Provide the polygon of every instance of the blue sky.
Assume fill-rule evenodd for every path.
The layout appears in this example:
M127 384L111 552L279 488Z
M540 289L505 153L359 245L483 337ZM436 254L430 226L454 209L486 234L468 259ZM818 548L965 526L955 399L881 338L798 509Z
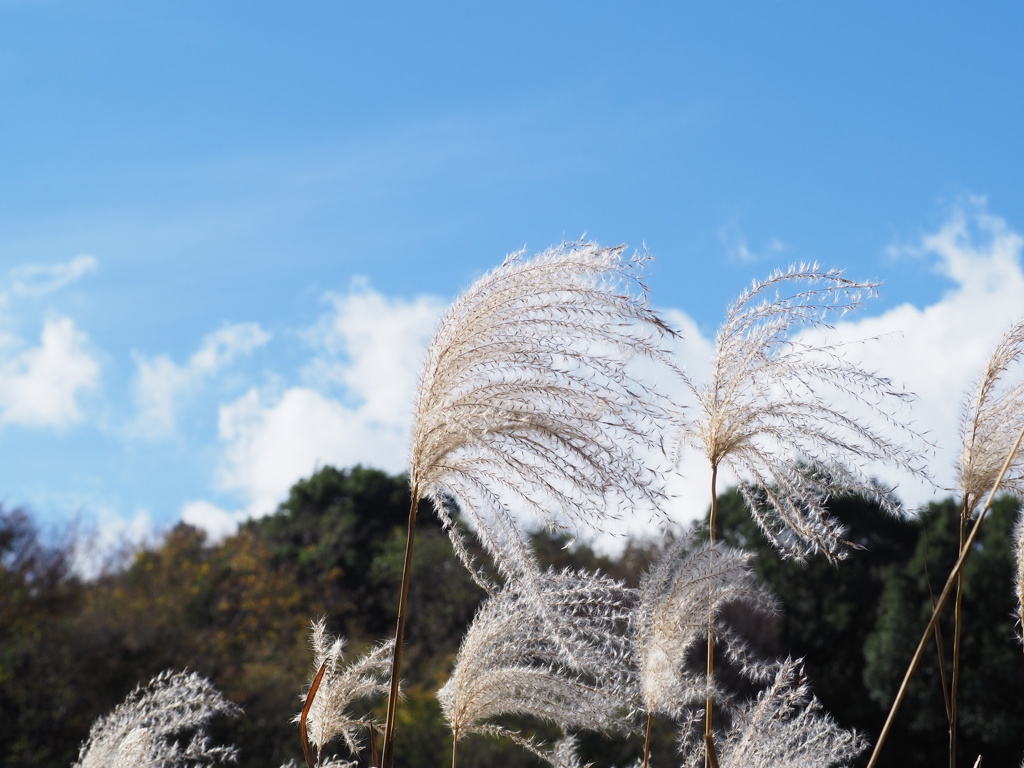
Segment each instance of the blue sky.
M1018 232L1024 232L1024 48L1019 44L1024 8L1015 4L755 2L709 3L178 3L0 0L0 498L6 506L26 505L52 524L82 516L112 535L158 531L183 517L221 532L230 520L270 511L294 481L326 462L403 469L411 387L435 317L460 291L509 252L581 237L647 248L657 257L647 276L653 303L691 330L683 357L697 369L728 302L751 280L792 262L816 260L885 285L858 322L902 340L876 353L923 393L918 421L939 443L939 478L951 460L960 395L1006 324L1024 311Z

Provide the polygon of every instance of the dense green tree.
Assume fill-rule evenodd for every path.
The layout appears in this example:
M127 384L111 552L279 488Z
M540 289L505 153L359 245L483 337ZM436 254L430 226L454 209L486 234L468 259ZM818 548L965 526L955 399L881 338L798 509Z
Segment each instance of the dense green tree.
M1019 510L1016 501L1003 497L992 506L965 566L964 623L959 704L958 763L972 765L979 754L987 765L1018 765L1024 749L1024 658L1016 641L1014 580L1013 527ZM865 644L865 680L870 700L887 713L932 610L932 601L940 593L957 556L960 505L952 499L929 505L918 520L919 533L914 550L903 568L892 572L880 597L877 626ZM948 757L948 728L943 687L951 679L952 607L948 606L940 623L944 655L941 663L935 643L930 646L913 680L882 755L881 765L934 765Z
M71 572L69 548L45 544L32 518L22 509L7 510L0 507L0 766L67 765L74 754L83 725L87 730L91 713L87 704L88 692L77 687L69 674L80 662L69 642L69 617L75 614L82 594L82 584Z

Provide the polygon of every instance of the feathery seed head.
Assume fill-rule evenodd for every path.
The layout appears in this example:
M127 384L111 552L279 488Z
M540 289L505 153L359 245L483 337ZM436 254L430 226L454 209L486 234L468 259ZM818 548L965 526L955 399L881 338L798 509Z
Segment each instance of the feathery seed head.
M821 550L830 558L842 557L842 530L824 509L828 497L841 494L865 495L893 512L898 507L890 493L867 474L866 466L882 461L924 475L920 452L910 446L923 440L894 416L894 408L911 397L892 382L847 360L840 342L807 345L794 336L800 330L830 330L832 321L859 306L878 284L848 280L839 270L822 270L816 265L800 265L753 284L731 307L717 337L711 380L702 386L686 379L697 402L697 415L683 428L686 441L703 451L713 466L728 465L741 480L741 491L755 519L775 546L787 556L802 557ZM903 438L897 442L844 409L841 401L854 402Z
M1021 365L1024 360L1024 318L1009 328L995 348L986 368L965 404L961 421L961 453L957 466L958 483L966 507L972 512L991 490L1024 424L1024 370ZM1012 458L1000 488L1020 498L1024 496L1024 450L1018 449Z
M444 522L451 523L445 501L454 498L505 575L517 575L530 567L528 548L517 519L522 512L551 527L578 530L642 505L654 508L662 493L659 476L637 457L662 451L659 427L674 416L675 407L639 374L636 359L674 366L661 341L670 331L646 305L644 289L637 275L642 259L622 259L623 247L607 248L578 241L525 260L517 253L476 283L448 309L428 350L416 397L410 459L410 481L417 495L432 500Z
M840 728L811 693L799 661L788 659L777 668L771 684L734 716L732 726L723 733L716 735L715 742L720 768L825 768L847 764L865 748L864 739L854 732ZM680 733L680 749L684 766L704 766L705 745L702 728L689 722Z
M343 656L345 642L343 638L334 638L326 630L325 619L312 623L310 641L314 659L314 675L324 665L324 672L307 716L307 735L310 743L321 753L326 744L340 736L353 755L361 749L361 738L365 729L376 726L376 721L369 715L354 717L346 711L356 699L387 695L389 690L393 640L383 643L346 665ZM295 715L293 722L299 722L302 715Z
M623 726L631 677L627 660L628 642L624 633L633 592L619 582L591 573L549 571L540 577L540 598L548 602L547 610L538 611L536 595L510 586L492 596L481 606L461 645L451 677L437 695L456 741L470 733L509 734L490 719L507 714L529 715L565 728L604 730ZM558 616L562 626L552 633L549 616Z
M172 768L196 766L236 761L238 751L233 747L213 746L207 737L206 726L215 716L239 714L240 708L222 697L207 679L194 673L164 671L144 686L139 686L112 712L95 721L86 742L82 746L75 768ZM182 735L190 736L186 744L180 740Z
M687 669L687 654L706 643L709 625L714 623L716 640L725 644L725 656L736 663L740 673L752 680L763 679L773 667L752 655L739 637L718 619L726 606L741 603L763 613L771 614L777 611L777 601L758 581L752 569L750 554L721 544L704 543L687 554L693 539L682 537L667 549L642 579L633 619L635 651L640 677L640 693L645 711L660 713L679 718L688 709L704 703L715 680L707 681L704 669ZM723 706L728 706L728 697L724 691L715 691Z

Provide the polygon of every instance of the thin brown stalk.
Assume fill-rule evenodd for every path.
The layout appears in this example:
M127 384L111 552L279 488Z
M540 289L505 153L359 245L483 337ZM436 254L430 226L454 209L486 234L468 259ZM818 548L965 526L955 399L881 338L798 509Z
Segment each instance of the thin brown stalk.
M653 711L648 711L643 755L642 768L648 768L653 720Z
M708 768L719 768L719 763L717 758L717 754L712 735L707 733L705 736L706 751Z
M992 504L1006 474L1024 438L1024 427L1022 427L997 477L984 506L979 513L961 550L957 561L949 576L908 668L866 768L874 768L907 690L910 680L917 669L928 641L936 626L946 603L954 587L986 514Z
M952 657L952 672L949 703L948 702L949 724L949 762L950 768L955 768L956 762L958 719L958 694L959 688L962 630L962 607L964 588L964 575L962 571L957 576L954 609L954 643ZM959 537L958 542L961 554L965 544L970 511L968 497L964 496L959 523ZM937 636L940 631L936 628Z
M306 698L305 703L300 716L300 736L302 744L304 756L307 764L307 768L314 768L314 762L309 743L307 732L307 717L324 674L328 662L324 661L321 665L313 681Z
M713 702L711 694L714 668L714 616L708 616L707 669L707 679L708 693L706 701L705 722L705 741L707 745L706 758L706 768L717 768L717 761L714 756L713 733ZM712 467L711 488L711 508L709 518L709 542L714 546L716 539L717 496L717 463L713 463ZM709 590L714 588L709 585ZM713 605L713 600L708 602Z
M407 538L397 618L391 675L391 684L387 710L383 751L380 768L392 768L394 755L394 738L395 718L399 695L401 663L408 593L410 581L414 542L416 518L419 499L418 487L414 485L411 492L411 501L408 519Z

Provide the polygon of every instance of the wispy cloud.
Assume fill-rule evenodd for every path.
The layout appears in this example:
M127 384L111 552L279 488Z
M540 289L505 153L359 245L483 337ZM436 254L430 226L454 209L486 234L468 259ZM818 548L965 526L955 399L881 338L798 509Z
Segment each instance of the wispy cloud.
M0 351L0 422L32 427L63 427L81 420L80 398L83 393L96 388L99 380L100 366L90 349L87 335L77 329L71 318L54 318L44 324L39 345L4 356Z
M12 295L29 296L40 296L51 293L76 281L84 275L94 271L98 268L98 260L92 255L80 255L69 261L55 264L28 264L19 266L9 270L7 277L8 290Z
M225 326L205 336L199 349L183 364L177 364L164 354L151 358L136 354L135 359L137 369L134 387L134 393L137 411L129 430L131 436L155 440L174 436L177 432L177 416L182 400L195 392L207 381L240 357L247 355L268 342L272 336L255 323L239 323Z
M750 264L765 261L785 252L787 246L777 238L772 238L755 251L750 247L747 237L741 230L737 220L733 219L719 229L719 239L726 250L727 259L731 261Z

